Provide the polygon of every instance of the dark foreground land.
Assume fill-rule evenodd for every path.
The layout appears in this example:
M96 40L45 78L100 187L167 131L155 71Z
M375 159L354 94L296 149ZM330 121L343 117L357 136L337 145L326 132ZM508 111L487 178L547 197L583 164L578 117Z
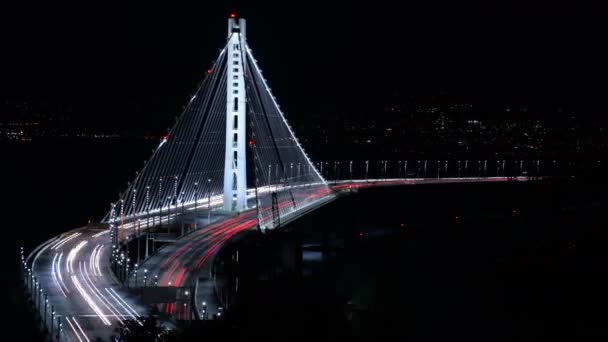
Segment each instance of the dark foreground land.
M530 184L487 184L409 187L370 190L340 200L293 224L287 232L262 236L255 234L227 248L217 270L225 281L222 293L228 304L230 321L236 324L232 337L292 337L320 340L347 337L357 340L385 340L391 336L417 340L471 339L488 341L535 340L543 338L584 338L608 336L608 279L605 265L608 261L605 186L597 183L567 180ZM239 263L233 260L238 249Z

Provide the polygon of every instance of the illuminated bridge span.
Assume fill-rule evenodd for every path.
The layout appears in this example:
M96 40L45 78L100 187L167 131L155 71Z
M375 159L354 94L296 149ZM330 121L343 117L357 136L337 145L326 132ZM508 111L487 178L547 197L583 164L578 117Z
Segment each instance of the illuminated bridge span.
M349 180L327 182L308 157L292 131L266 82L247 42L245 20L232 17L228 20L227 42L200 86L171 130L117 200L99 225L76 229L49 240L27 255L21 255L25 282L45 326L54 340L87 342L97 338L108 339L128 319L140 320L148 314L148 304L157 304L169 324L175 319L204 318L219 308L212 273L212 260L224 243L239 233L251 229L272 230L332 200L339 193L362 187L437 183L505 181L505 165L498 177L454 178L426 178L426 164L420 177L387 179L387 162L383 163L385 179L367 179L369 163L365 164L365 179L353 180L353 164L349 164ZM149 241L171 242L157 251L149 251Z
M106 219L111 225L114 234L150 216L158 216L181 207L193 207L210 199L214 203L221 203L225 212L240 212L251 207L265 208L256 214L261 230L274 228L279 216L285 216L327 196L331 196L326 182L313 165L288 124L259 68L246 39L246 20L230 18L228 22L228 33L227 42L197 91L192 97L178 121L115 204ZM248 203L248 198L255 198L254 203ZM118 233L118 241L123 237Z

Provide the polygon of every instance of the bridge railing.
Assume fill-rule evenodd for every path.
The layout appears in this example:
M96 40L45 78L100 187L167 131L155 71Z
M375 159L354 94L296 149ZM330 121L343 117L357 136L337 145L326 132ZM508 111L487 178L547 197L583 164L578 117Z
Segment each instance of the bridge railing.
M484 177L514 177L519 176L538 177L542 176L567 177L590 173L600 174L605 164L601 160L539 159L404 159L402 160L342 160L320 161L314 163L324 178L329 181L344 180L379 179L426 178Z
M57 341L59 342L68 340L64 328L63 330L62 316L56 313L54 305L49 302L49 297L42 280L37 278L33 269L34 261L33 255L42 247L57 240L56 238L48 241L40 246L26 257L24 253L24 248L20 246L20 266L19 268L22 280L22 286L27 304L34 314L35 325L40 331L50 341ZM30 259L32 259L32 267L27 266Z

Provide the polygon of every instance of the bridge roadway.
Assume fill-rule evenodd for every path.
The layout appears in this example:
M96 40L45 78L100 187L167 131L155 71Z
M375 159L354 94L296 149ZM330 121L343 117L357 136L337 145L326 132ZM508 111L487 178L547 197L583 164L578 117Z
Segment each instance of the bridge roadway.
M54 305L57 315L64 318L64 339L70 341L90 341L98 337L107 341L124 319L141 317L147 315L147 309L116 280L110 269L109 261L110 245L107 231L81 228L63 234L39 246L28 258L35 275L41 281L46 292L49 296L49 303ZM241 232L254 228L257 223L257 210L251 209L229 218L214 216L214 222L197 230L158 250L155 254L140 265L139 270L146 269L151 285L156 274L160 286L190 286L199 278L208 280L198 282L196 301L198 313L202 311L201 305L204 300L209 315L217 312L218 308L211 272L214 257L224 243ZM491 177L487 178L461 178L354 180L330 182L331 188L337 192L369 187L429 184L528 181L528 177ZM162 304L161 310L177 319L186 319L189 307L173 303ZM329 197L327 193L312 194L319 198L311 208L304 208L291 217L287 217L284 222L294 219L317 207L324 205ZM262 215L270 215L270 208L260 208ZM130 277L130 284L135 286L135 278Z
M91 341L97 338L109 340L112 334L117 334L116 328L126 319L135 319L146 315L146 309L137 303L137 299L128 293L112 274L107 255L111 248L107 230L80 228L65 233L42 244L28 257L34 274L41 283L49 301L48 319L50 319L50 305L54 306L57 317L61 317L62 331L62 341Z

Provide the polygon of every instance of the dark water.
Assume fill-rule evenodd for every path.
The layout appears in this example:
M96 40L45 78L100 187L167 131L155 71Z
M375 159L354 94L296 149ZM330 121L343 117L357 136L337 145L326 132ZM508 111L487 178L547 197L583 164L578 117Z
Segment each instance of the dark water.
M536 340L540 338L568 337L577 339L608 335L607 249L608 236L605 211L605 185L594 183L564 181L536 184L501 184L437 185L369 190L337 201L295 223L291 232L262 237L234 246L240 253L240 265L227 264L226 269L239 275L240 290L232 304L236 318L248 333L271 337L294 335L312 338L347 337L363 340L383 340L393 337L415 340L473 339L478 340ZM290 258L303 245L303 260Z
M126 183L143 164L144 159L150 157L153 144L146 141L97 141L86 140L82 141L68 141L40 142L0 145L0 155L2 159L0 170L0 177L2 189L1 210L3 220L4 232L13 243L23 243L27 247L55 234L84 225L90 220L95 221L101 219L109 209L111 201L115 201L119 192L125 188Z

